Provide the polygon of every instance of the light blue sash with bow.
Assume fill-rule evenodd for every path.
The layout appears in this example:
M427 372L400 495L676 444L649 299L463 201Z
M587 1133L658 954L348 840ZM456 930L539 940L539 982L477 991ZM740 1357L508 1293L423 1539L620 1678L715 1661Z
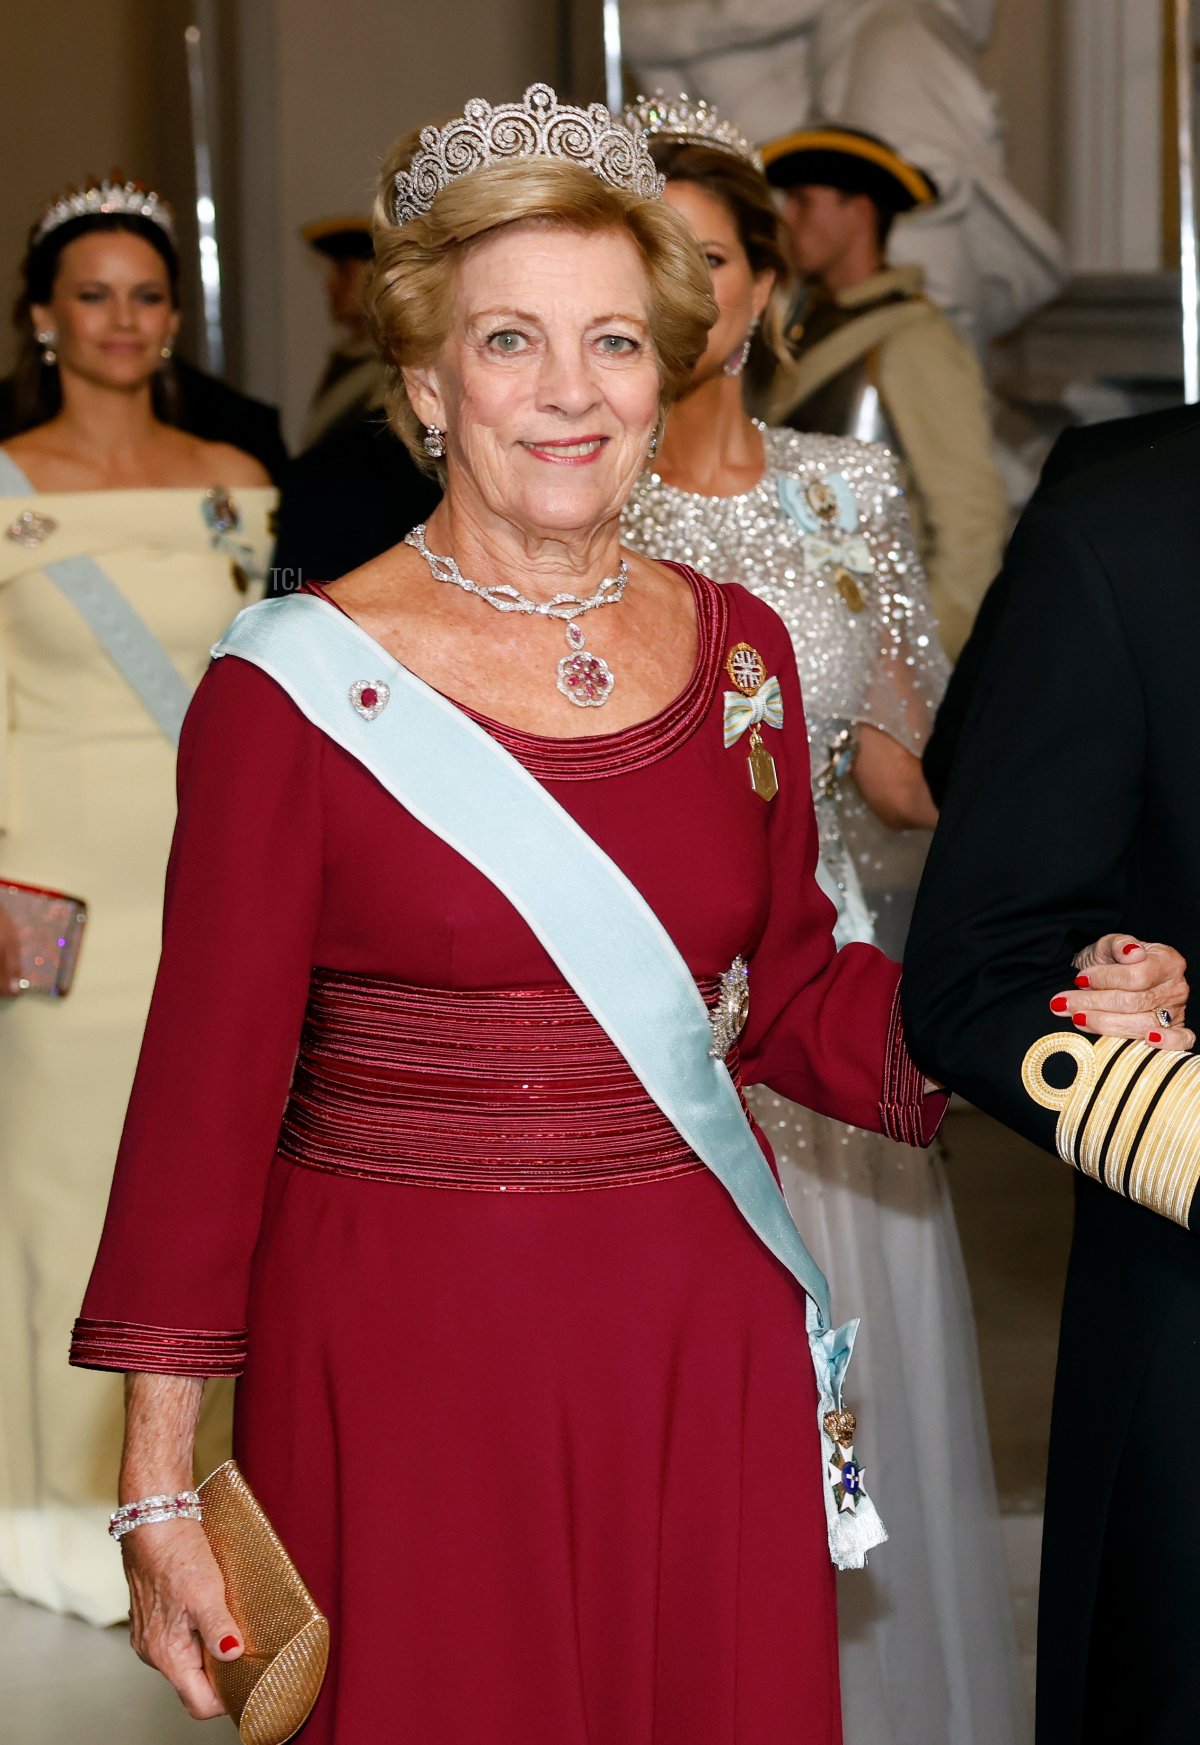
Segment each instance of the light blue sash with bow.
M106 653L171 744L177 745L192 691L150 628L93 556L80 554L41 564L41 568L85 620ZM0 495L37 495L28 479L7 454L0 451Z
M807 1294L809 1342L818 1384L818 1419L841 1404L842 1381L858 1323L832 1327L827 1281L808 1252L755 1137L725 1063L709 1056L713 1035L705 1003L683 958L649 905L615 864L533 776L477 723L401 665L352 620L315 595L295 595L245 608L212 653L250 660L283 687L310 721L362 764L409 813L481 871L512 903L667 1118L726 1188L756 1235L796 1278ZM822 1470L831 1553L839 1567L861 1567L866 1551L887 1537L869 1498L861 1491L853 1511L839 1511ZM361 709L363 686L376 691L371 719ZM836 1449L822 1428L823 1462L836 1458Z

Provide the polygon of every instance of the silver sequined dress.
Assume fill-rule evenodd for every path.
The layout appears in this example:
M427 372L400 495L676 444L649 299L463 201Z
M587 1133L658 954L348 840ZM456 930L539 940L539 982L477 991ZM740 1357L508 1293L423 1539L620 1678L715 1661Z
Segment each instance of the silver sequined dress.
M827 1120L759 1088L750 1093L753 1112L773 1143L790 1204L810 1247L831 1279L836 1309L864 1316L849 1383L871 1482L892 1537L865 1572L839 1578L839 1608L846 1745L1012 1745L1028 1738L983 1409L971 1306L952 1209L939 1159ZM850 439L763 429L766 471L753 490L726 499L685 493L646 473L625 512L625 543L654 557L687 562L722 583L739 582L779 610L793 638L805 701L825 886L838 905L838 941L876 938L898 956L927 837L889 833L870 813L849 775L860 725L876 726L915 754L924 744L947 674L893 459L886 449Z

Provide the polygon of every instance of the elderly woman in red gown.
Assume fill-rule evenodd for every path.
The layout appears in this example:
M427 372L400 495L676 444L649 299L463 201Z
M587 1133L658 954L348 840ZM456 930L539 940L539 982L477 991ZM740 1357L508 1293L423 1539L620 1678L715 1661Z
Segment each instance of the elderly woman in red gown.
M332 1661L305 1745L409 1739L422 1745L835 1745L841 1735L825 1478L804 1289L757 1235L563 975L544 942L492 880L408 809L260 665L227 657L203 681L184 730L162 962L99 1256L75 1336L74 1361L131 1372L122 1502L191 1484L191 1439L204 1377L239 1374L235 1447L242 1469L332 1626ZM333 586L258 611L316 610L427 686L521 768L642 894L709 1004L732 958L751 960L750 1020L725 1060L735 1085L759 1082L845 1121L922 1142L943 1106L911 1065L899 1028L896 967L869 946L833 950L831 907L819 891L803 712L787 630L751 593L619 549L620 512L715 316L702 258L659 192L643 148L594 109L556 133L552 94L535 87L506 135L481 104L457 126L488 149L455 157L442 136L404 141L386 167L376 217L375 324L396 379L391 416L413 450L437 461L447 492L426 530ZM231 1659L243 1649L200 1525L180 1518L126 1534L135 1642L199 1717L220 1712L198 1649ZM724 720L750 669L778 678L777 706L727 746ZM351 699L364 718L385 707L387 690L367 668Z

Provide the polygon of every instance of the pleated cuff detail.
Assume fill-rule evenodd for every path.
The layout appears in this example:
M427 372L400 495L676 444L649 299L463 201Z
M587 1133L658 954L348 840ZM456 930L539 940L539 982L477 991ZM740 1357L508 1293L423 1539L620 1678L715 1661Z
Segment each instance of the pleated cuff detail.
M75 1322L71 1341L70 1364L84 1368L205 1377L236 1376L244 1369L247 1353L247 1332L169 1328L137 1323L82 1317Z
M944 1117L949 1099L945 1092L925 1093L925 1074L915 1065L905 1042L899 983L895 994L890 1022L882 1099L880 1103L881 1127L885 1135L897 1142L923 1148L932 1142Z

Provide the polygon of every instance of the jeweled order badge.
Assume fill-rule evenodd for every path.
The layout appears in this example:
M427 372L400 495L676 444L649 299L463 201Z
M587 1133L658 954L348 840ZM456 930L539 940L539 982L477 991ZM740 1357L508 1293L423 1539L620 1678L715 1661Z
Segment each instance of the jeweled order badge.
M839 1408L824 1414L823 1427L833 1446L833 1452L828 1464L828 1476L838 1513L856 1513L859 1502L864 1493L863 1476L866 1469L856 1460L853 1441L856 1430L856 1421L853 1412Z
M749 742L748 766L752 788L764 801L772 801L780 789L776 765L763 742L761 729L764 724L781 730L783 723L783 704L778 678L767 676L765 663L760 653L748 643L740 642L731 647L724 666L737 691L724 694L724 742L727 750L748 730Z

